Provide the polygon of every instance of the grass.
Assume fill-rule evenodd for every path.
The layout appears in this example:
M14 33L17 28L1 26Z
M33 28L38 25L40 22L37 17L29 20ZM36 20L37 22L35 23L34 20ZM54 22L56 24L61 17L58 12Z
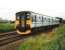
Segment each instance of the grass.
M29 38L20 45L19 50L65 50L65 26L63 26L58 28L53 32L52 32L49 34L42 34L32 37Z
M0 23L0 32L5 32L14 31L15 29L15 24L14 23L10 24L12 23Z

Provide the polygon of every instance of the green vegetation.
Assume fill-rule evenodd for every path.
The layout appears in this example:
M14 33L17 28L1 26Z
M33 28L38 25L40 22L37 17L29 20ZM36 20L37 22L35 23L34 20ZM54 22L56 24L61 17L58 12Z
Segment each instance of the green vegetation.
M19 50L65 50L65 26L60 27L55 30L54 33L51 33L50 35L49 34L41 34L36 36L28 38L26 41L25 41L21 44L21 46L19 47ZM51 36L50 36L51 35Z
M15 24L13 23L0 23L0 32L5 32L14 31L15 29Z

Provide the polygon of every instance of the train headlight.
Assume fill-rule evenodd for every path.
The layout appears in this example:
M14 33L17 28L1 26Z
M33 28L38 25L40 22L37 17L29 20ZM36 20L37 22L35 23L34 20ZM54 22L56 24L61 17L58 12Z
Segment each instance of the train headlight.
M30 16L25 17L28 19L26 20L30 19Z
M18 15L16 19L19 20L19 16Z
M25 14L27 15L27 19L31 18L30 17L30 14L29 13Z
M28 19L31 17L27 16L27 20Z
M27 13L27 16L31 15Z

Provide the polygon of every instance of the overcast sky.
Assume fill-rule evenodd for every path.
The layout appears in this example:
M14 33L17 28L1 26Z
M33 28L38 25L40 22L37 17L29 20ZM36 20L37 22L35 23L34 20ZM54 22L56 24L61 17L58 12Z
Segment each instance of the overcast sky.
M54 16L61 17L65 19L65 0L0 0L0 17L1 17L5 19L11 20L15 20L15 13L20 11L27 10L32 11L37 13L44 14L50 16Z

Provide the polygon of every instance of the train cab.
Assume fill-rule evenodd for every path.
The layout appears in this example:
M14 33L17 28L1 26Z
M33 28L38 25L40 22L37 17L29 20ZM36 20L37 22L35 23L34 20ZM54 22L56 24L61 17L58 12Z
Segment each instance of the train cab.
M17 33L22 34L27 34L31 33L31 22L32 24L31 17L31 13L29 12L24 11L16 13L16 29Z

